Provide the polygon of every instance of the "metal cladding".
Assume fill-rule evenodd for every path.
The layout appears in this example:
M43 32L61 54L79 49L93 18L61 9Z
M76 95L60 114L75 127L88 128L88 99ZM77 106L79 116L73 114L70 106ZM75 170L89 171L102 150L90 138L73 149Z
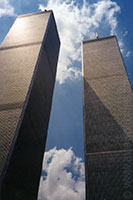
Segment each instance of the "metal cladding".
M52 10L38 13L21 16L18 17L10 30L0 48L0 199L3 200L25 200L23 199L33 200L37 199L38 188L40 179L43 156L45 148L46 139L51 106L55 79L58 56L60 44L59 38Z
M122 59L115 35L109 37L83 42L83 99L84 121L85 143L85 159L86 181L86 200L120 200L133 199L133 106L133 94Z

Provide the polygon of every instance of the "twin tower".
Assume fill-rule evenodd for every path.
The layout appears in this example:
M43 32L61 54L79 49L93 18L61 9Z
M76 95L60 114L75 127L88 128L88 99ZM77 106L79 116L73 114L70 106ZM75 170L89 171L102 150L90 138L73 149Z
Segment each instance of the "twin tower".
M37 196L43 157L44 153L53 92L60 44L59 38L52 10L38 13L21 16L17 18L14 24L0 47L0 200L36 200ZM86 180L86 200L129 200L133 198L133 143L132 92L119 49L115 36L83 42L83 100L84 122L85 160Z

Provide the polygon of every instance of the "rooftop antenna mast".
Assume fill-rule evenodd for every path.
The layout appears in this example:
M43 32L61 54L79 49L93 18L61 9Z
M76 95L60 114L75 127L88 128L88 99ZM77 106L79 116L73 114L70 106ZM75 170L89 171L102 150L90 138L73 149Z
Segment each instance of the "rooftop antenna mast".
M96 33L96 39L100 38L99 37L99 35L97 31Z

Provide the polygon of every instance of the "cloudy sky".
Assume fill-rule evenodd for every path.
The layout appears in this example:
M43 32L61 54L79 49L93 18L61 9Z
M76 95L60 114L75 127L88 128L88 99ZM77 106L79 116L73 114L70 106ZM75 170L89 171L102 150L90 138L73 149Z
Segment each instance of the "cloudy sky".
M131 84L133 85L133 69L132 65L133 55L133 41L132 37L133 33L133 22L132 24L133 14L132 10L133 6L133 0L72 0L74 1L66 0L19 0L0 0L0 43L1 43L17 16L19 15L41 11L45 9L53 9L61 42L61 47L58 66L57 76L53 100L46 150L45 154L38 198L40 200L71 200L69 199L78 200L85 200L84 170L83 139L83 124L82 101L82 88L81 65L81 41L86 40L94 39L97 31L100 37L103 37L111 35L116 35L119 43Z

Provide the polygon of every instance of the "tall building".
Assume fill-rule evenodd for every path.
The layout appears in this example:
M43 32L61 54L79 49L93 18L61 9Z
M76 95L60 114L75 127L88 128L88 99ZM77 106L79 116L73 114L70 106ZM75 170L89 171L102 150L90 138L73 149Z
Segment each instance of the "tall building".
M132 91L124 65L117 41L116 36L109 36L111 37L102 38L83 42L83 103L84 117L85 151L86 188L86 200L129 200L133 199L133 95Z
M0 200L36 200L37 196L40 177L43 157L45 146L49 119L56 72L57 63L60 44L59 38L52 10L38 13L19 16L11 28L0 48Z

